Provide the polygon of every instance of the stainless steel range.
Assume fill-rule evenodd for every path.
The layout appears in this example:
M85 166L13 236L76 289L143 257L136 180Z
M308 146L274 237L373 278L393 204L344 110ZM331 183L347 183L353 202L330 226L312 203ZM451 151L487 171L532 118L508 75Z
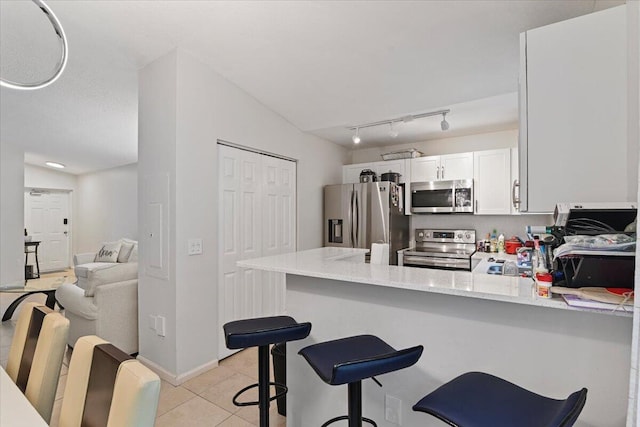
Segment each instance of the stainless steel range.
M398 252L398 265L418 267L463 270L471 271L471 257L476 249L476 241L475 230L449 230L415 229L415 247L408 248Z

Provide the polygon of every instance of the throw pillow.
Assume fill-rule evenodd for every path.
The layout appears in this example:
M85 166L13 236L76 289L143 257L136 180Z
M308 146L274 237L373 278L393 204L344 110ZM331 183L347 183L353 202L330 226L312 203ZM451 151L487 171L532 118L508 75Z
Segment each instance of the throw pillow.
M138 262L138 244L136 243L133 247L130 254L128 261L130 263L134 262Z
M117 262L121 263L125 263L129 260L131 252L136 242L131 240L125 239L121 239L120 241L122 244L118 257Z
M118 257L122 244L118 241L119 242L108 242L104 243L101 249L97 252L94 262L104 262L117 263Z

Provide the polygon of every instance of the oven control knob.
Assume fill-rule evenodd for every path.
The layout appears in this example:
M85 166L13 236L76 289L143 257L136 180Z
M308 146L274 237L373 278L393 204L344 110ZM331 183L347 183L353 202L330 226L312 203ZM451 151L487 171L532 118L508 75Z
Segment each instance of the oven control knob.
M424 237L424 233L423 232L419 232L418 235L418 237L422 237L420 238Z
M463 236L462 233L458 233L457 236L458 239L462 239Z
M466 233L465 236L465 237L468 241L471 237L470 233Z

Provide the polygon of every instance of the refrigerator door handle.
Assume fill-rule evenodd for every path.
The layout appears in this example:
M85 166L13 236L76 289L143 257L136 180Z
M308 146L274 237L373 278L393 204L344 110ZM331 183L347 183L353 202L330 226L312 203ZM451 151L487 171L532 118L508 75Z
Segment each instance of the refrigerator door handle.
M352 190L351 195L349 210L349 220L350 236L351 247L355 247L354 230L354 220L355 198L355 191Z
M354 247L359 247L360 235L359 229L360 221L359 200L358 195L359 194L355 193L355 242Z

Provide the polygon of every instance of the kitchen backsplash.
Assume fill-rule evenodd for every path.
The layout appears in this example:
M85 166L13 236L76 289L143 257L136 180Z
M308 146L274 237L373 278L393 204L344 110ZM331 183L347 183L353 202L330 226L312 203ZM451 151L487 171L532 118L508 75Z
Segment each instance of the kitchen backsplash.
M481 240L485 238L486 234L496 229L499 235L501 232L507 238L516 235L522 237L526 237L525 228L528 225L552 225L553 219L552 214L526 215L477 215L455 214L422 214L420 215L412 215L410 224L411 234L411 241L414 237L412 232L417 228L469 229L476 230L476 239Z

